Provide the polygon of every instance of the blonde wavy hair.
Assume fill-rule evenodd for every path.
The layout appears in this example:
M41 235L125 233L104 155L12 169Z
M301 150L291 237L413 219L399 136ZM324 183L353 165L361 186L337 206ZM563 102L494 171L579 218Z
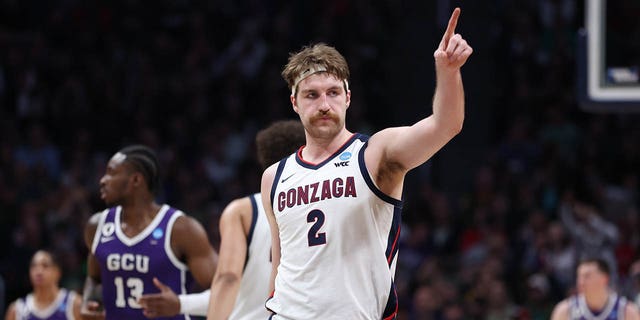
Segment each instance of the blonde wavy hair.
M318 43L303 47L300 51L290 54L288 61L281 74L287 83L289 88L294 96L297 94L297 86L300 81L309 76L315 73L321 72L325 72L344 82L345 86L345 91L348 91L348 81L350 74L349 68L345 58L333 47L323 43Z

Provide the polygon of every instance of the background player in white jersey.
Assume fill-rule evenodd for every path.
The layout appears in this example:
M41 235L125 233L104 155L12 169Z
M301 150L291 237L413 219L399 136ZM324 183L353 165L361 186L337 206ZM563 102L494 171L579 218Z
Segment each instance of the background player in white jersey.
M553 320L589 320L593 319L604 320L635 320L640 319L640 315L637 307L633 302L628 302L626 298L618 295L610 286L610 271L609 267L605 261L601 259L585 259L578 264L577 271L577 294L566 299L557 304L553 311L551 318Z
M137 298L144 294L157 292L156 284L159 279L176 292L185 293L189 289L191 277L203 288L211 283L216 266L217 256L209 242L204 228L194 219L167 205L160 205L155 202L155 193L159 186L159 166L155 153L148 147L137 145L124 148L115 154L108 163L105 174L100 181L101 197L110 208L91 217L85 228L85 242L90 251L88 257L88 274L84 289L82 314L84 319L137 319L146 319ZM100 283L102 305L93 297ZM189 319L188 315L171 319Z
M59 287L59 283L62 273L59 262L56 257L52 252L45 250L38 250L32 258L29 268L29 275L33 291L24 298L18 299L10 305L5 316L5 320L67 320L80 319L80 309L81 301L80 296L74 292Z
M265 304L274 314L274 319L389 319L397 317L397 301L393 281L399 232L401 200L404 178L407 172L425 162L461 131L464 117L464 93L460 69L473 51L462 37L454 32L461 9L455 8L439 46L434 53L437 84L433 101L433 114L410 126L384 129L369 137L350 132L345 125L346 112L352 99L348 85L349 71L345 59L337 50L324 44L310 46L291 56L282 73L291 90L290 102L305 128L306 146L296 154L264 171L261 187L263 202L271 225L273 264L273 297Z
M208 315L208 319L266 319L270 314L263 305L269 293L268 288L271 269L271 241L269 228L259 194L254 194L233 201L225 208L220 219L221 244L217 270L210 289L202 293L176 296L169 288L165 287L157 294L144 295L140 300L147 316L171 316L181 313L188 313L192 315ZM289 155L305 143L304 127L298 120L285 120L275 122L259 132L256 137L257 157L263 169ZM187 299L188 308L184 307Z

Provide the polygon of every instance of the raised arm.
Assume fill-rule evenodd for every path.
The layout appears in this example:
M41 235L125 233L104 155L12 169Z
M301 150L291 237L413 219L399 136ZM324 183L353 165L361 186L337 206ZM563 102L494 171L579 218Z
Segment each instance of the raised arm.
M250 198L247 197L231 201L224 210L220 219L219 228L221 237L220 254L218 265L214 279L211 285L211 293L207 315L207 319L227 319L231 313L235 304L241 281L246 260L248 244L247 243L247 233L245 230L245 222L251 223L252 211L252 206Z
M262 177L261 186L261 195L264 208L270 226L271 238L271 242L272 250L271 248L272 260L272 271L269 284L269 292L272 293L275 289L275 278L277 274L277 269L280 263L281 250L278 226L273 211L270 195L277 167L277 163L276 163L265 170Z
M445 32L438 47L434 52L436 75L436 87L433 102L433 114L409 127L400 127L385 129L373 135L369 141L369 146L365 155L367 164L377 182L382 184L381 190L391 195L398 194L397 188L407 171L420 165L428 160L450 140L461 131L464 118L464 93L460 69L471 54L473 50L461 36L455 30L460 13L460 9L456 8L451 17ZM390 181L377 181L381 176Z
M105 318L105 314L98 297L101 297L100 276L100 268L97 260L92 251L94 237L100 220L101 214L96 212L89 220L85 226L84 235L85 244L88 248L87 267L87 275L83 291L81 310L80 312L83 320L100 320Z

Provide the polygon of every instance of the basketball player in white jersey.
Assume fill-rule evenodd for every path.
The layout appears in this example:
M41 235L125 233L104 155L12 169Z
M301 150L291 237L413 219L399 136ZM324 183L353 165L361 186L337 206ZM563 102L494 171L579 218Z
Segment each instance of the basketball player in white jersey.
M636 305L632 302L627 301L625 297L620 296L610 288L610 272L609 267L605 261L601 259L587 259L580 262L577 268L577 294L566 299L557 304L552 313L551 320L636 320L640 319L640 314Z
M222 213L219 225L221 237L221 243L217 270L210 290L200 293L177 296L171 289L160 284L161 293L144 295L140 300L147 317L172 316L182 312L194 315L207 315L207 319L223 319L242 320L267 319L270 314L263 305L268 295L269 278L271 273L271 236L259 193L231 201ZM305 143L304 129L300 121L294 120L276 121L256 135L257 157L263 169L292 153Z
M32 258L29 268L30 279L33 291L24 298L19 299L10 305L5 316L5 320L69 320L80 319L80 315L81 297L74 292L59 287L59 283L62 273L58 259L52 252L45 250L38 250Z
M272 296L265 305L273 312L273 319L394 319L397 313L397 299L393 280L397 253L403 183L406 173L426 161L461 131L464 115L464 93L460 69L472 52L472 48L455 30L461 9L455 8L439 46L434 53L437 85L433 102L433 114L410 126L383 129L370 137L348 131L344 120L352 97L348 87L349 70L344 57L335 49L324 44L316 44L291 55L282 73L291 90L290 102L305 128L306 145L296 153L267 169L263 174L261 193L271 227L273 264Z

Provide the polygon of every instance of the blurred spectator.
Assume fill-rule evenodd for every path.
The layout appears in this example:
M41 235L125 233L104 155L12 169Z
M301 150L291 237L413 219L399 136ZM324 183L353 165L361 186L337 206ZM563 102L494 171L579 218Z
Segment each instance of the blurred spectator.
M487 291L487 312L485 320L495 320L512 319L516 318L520 312L520 308L512 301L506 287L502 281L494 281L489 284L489 288Z
M611 282L615 287L617 284L617 263L615 255L615 248L620 236L618 229L614 224L602 218L590 201L578 195L578 198L565 201L560 208L560 216L565 227L571 236L576 246L576 255L577 261L590 257L596 257L604 260L609 265L611 273Z
M1 274L0 277L0 314L4 314L5 310L5 283L3 278Z
M440 319L442 310L442 298L431 285L424 284L417 288L413 296L413 307L411 310L409 319L422 320L433 320Z
M528 277L526 283L526 293L525 304L521 313L522 317L519 319L542 320L546 320L550 318L555 300L552 300L550 295L551 287L546 275L542 273L536 273ZM524 317L525 311L526 313L526 317Z
M628 280L624 282L628 285L626 291L626 296L630 298L630 300L634 302L640 306L640 260L636 260L630 267Z

